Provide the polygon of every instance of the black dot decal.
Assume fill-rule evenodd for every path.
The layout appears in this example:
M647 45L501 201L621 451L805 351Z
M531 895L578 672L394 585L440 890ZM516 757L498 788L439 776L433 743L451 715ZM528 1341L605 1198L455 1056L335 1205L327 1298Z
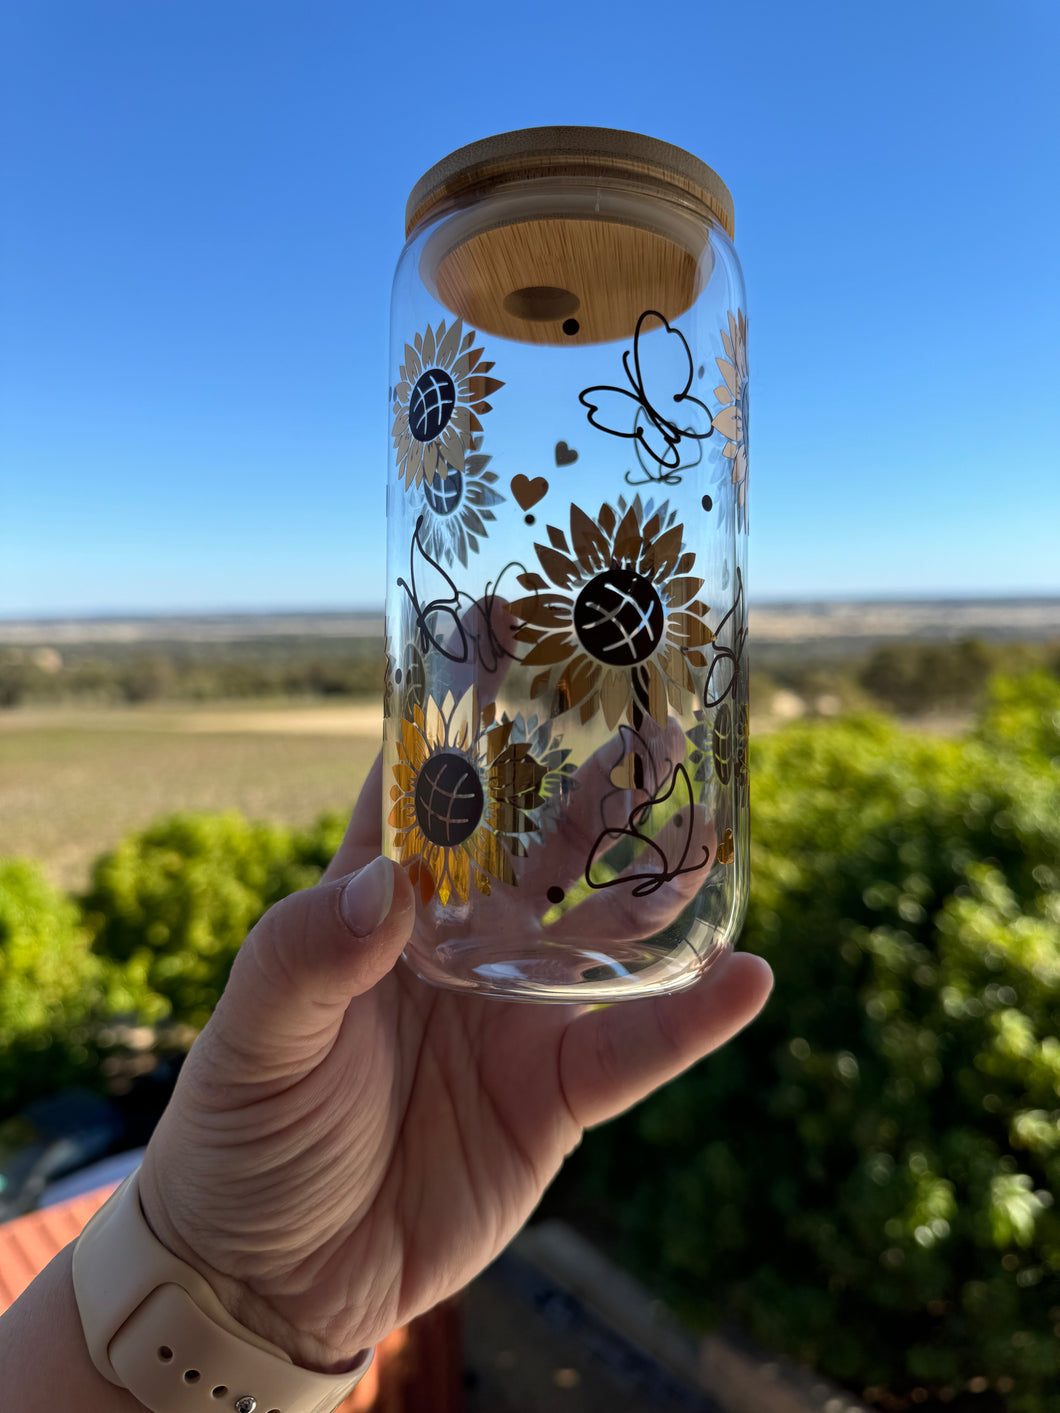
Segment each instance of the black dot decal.
M536 517L532 514L527 514L524 518L525 522L528 526L533 526L536 522Z
M424 372L413 387L409 401L409 428L413 436L421 442L429 442L438 437L449 421L456 404L456 389L453 380L443 369L431 368Z
M713 504L712 498L708 495L705 494L702 498L702 506L704 510L708 512L712 510Z
M416 783L414 796L416 817L420 828L429 841L440 846L453 847L465 841L478 826L484 808L484 791L477 771L466 757L456 752L444 751L429 758L420 770Z
M583 588L574 605L573 616L574 627L581 644L595 659L611 666L630 667L647 659L659 644L664 628L665 616L660 596L647 578L633 570L613 568L598 575Z
M562 325L562 330L564 334L571 337L575 336L579 331L580 327L579 320L572 318L567 318Z
M424 485L424 493L428 506L439 516L448 516L456 510L462 498L463 480L461 473L451 468L444 477L436 476L433 481Z
M546 895L549 902L555 906L562 902L565 896L564 890L556 885L552 885L547 891Z

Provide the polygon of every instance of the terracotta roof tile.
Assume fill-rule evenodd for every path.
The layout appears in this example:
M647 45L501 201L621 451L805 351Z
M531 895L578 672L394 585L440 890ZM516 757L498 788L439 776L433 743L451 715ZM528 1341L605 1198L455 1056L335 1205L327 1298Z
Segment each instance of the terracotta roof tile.
M458 1319L455 1305L450 1302L428 1313L409 1327L398 1329L380 1343L372 1368L337 1413L398 1413L430 1407L437 1413L449 1413L462 1405L462 1384ZM63 1203L21 1216L0 1226L0 1315L9 1307L55 1255L74 1238L117 1185L111 1184Z
M7 1310L51 1259L79 1234L84 1225L115 1188L112 1184L54 1206L35 1211L0 1225L0 1314Z

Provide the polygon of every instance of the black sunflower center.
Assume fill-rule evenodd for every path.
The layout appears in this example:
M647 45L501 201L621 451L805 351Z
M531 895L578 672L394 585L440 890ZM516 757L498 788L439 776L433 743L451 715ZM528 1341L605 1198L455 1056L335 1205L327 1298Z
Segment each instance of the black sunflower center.
M630 569L611 568L593 578L579 593L573 609L573 622L579 641L590 655L609 666L630 667L647 659L661 641L665 623L665 614L658 592L646 577Z
M442 517L451 515L459 506L462 498L463 478L460 472L451 468L444 477L436 475L433 481L424 485L424 494L428 505L434 513Z
M423 372L413 387L409 400L409 427L412 434L417 440L426 443L438 437L449 421L456 404L456 389L454 381L446 371L438 368L432 368Z
M442 751L429 758L420 770L416 782L414 799L417 822L424 835L432 844L453 848L465 841L475 830L480 822L484 805L484 791L476 769L466 757L456 752Z

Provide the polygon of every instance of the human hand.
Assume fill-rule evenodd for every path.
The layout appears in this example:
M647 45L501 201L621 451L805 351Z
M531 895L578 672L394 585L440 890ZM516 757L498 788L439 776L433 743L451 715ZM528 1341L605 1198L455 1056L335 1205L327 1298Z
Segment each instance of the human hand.
M397 960L415 925L416 904L406 872L379 855L380 761L362 790L347 836L320 885L281 901L256 925L239 953L226 991L184 1066L174 1097L149 1145L141 1176L141 1200L153 1231L173 1252L202 1272L236 1319L283 1347L300 1365L338 1372L362 1349L465 1285L515 1235L586 1128L616 1115L734 1035L759 1012L772 982L767 964L748 954L723 958L703 980L681 993L596 1009L518 1004L431 988Z

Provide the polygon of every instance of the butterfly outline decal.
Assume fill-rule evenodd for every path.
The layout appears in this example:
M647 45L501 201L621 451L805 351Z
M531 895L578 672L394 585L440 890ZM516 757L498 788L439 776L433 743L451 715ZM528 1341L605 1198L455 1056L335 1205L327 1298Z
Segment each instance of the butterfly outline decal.
M606 801L623 793L617 789L608 793L601 802L601 822L605 825L590 848L583 879L590 889L598 891L627 884L631 885L631 897L639 898L652 895L677 878L704 869L711 861L711 849L701 844L703 858L688 862L696 834L696 794L684 764L670 759L656 763L652 750L639 731L622 725L619 729L620 762L632 754L639 779L635 786L647 796L629 811L623 824L608 825L605 816ZM649 823L653 808L664 805L676 794L679 812L672 821L681 832L679 856L673 862L657 838L644 832L643 826ZM628 869L612 877L595 878L593 869L615 845L627 839L642 847L637 871Z
M639 316L635 330L632 353L627 349L622 356L623 367L632 390L612 385L595 385L582 390L578 399L586 409L589 423L597 429L614 436L634 440L660 466L671 472L681 469L682 457L679 447L684 438L700 442L714 433L713 417L705 403L689 394L694 375L694 367L689 346L682 333L657 310L646 310ZM707 417L708 431L696 432L669 419L655 406L646 387L640 352L640 339L645 321L651 318L658 320L667 333L676 336L681 343L688 372L683 387L671 397L675 404L689 404L700 409ZM621 430L597 419L597 414L608 415L602 404L603 399L592 400L592 394L613 394L607 401L614 405L614 396L626 400L636 406L631 430ZM662 456L653 448L646 433L644 418L667 445ZM618 407L627 407L625 400Z

